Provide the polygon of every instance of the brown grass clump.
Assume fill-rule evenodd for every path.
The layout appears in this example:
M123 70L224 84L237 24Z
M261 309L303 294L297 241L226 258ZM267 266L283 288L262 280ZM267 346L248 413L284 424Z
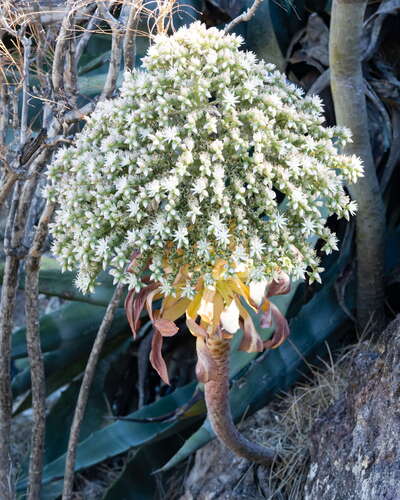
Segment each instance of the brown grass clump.
M304 498L303 491L308 472L310 451L310 433L315 420L332 404L339 398L347 386L351 361L358 352L365 349L367 342L362 339L357 343L348 347L337 355L335 361L329 350L329 360L320 360L321 367L309 366L312 373L307 377L305 382L297 384L291 391L283 395L271 405L260 411L257 420L262 419L264 410L266 419L264 425L260 427L256 426L252 432L255 439L259 442L276 448L280 456L280 460L275 463L270 470L268 480L268 490L274 493L267 497L270 500L282 499L289 500L300 500Z

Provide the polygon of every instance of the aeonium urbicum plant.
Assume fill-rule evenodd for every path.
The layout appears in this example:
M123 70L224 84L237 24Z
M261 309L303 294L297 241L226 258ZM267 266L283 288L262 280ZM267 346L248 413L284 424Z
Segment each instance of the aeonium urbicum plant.
M72 146L60 150L49 169L46 196L60 205L51 228L54 240L53 251L65 269L79 269L76 284L82 292L93 290L99 270L108 268L116 280L129 286L125 307L133 332L138 329L140 312L146 305L154 327L150 362L168 384L168 372L161 352L163 337L177 333L176 319L186 314L187 327L196 338L198 360L196 372L199 380L205 383L205 398L213 428L222 440L239 454L256 461L270 461L274 455L272 451L244 439L233 425L228 403L228 364L230 341L242 326L244 334L239 349L255 353L279 345L289 333L286 319L269 300L270 296L288 292L289 277L317 280L322 269L310 239L315 236L324 241L322 250L328 253L337 249L337 239L325 224L326 213L348 218L357 208L344 191L343 184L355 182L363 171L358 157L341 155L340 150L351 138L348 130L324 127L321 101L317 96L307 97L271 65L257 59L252 52L240 51L241 38L195 22L170 36L158 35L143 61L143 69L126 74L119 97L99 104ZM273 338L264 342L254 327L249 310L260 313L262 326L276 324ZM162 298L160 310L153 310L152 302ZM285 201L278 204L277 193Z

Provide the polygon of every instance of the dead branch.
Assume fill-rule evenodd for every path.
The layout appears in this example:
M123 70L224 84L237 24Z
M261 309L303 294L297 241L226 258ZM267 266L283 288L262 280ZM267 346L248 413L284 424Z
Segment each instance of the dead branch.
M122 39L124 31L124 26L109 12L108 7L105 6L103 1L99 1L97 4L100 14L111 28L112 34L112 43L109 67L105 83L99 99L102 100L111 97L115 89L119 72L122 53Z
M26 141L28 128L28 100L29 78L30 70L29 72L31 50L32 44L32 40L24 34L22 37L23 51L24 51L23 58L23 73L22 102L21 120L20 137L20 144L24 145Z
M134 4L130 6L128 19L124 38L123 42L124 64L126 70L131 70L135 67L136 51L136 38L138 25L140 17L141 5L138 0L136 0Z
M115 290L99 329L90 354L85 370L71 427L68 445L65 469L64 478L64 486L62 500L72 500L74 473L77 445L78 445L80 430L86 408L90 390L101 351L105 341L123 292L125 286L118 284Z
M239 23L249 21L254 15L258 7L261 3L264 0L254 0L254 2L251 7L234 19L231 22L225 26L224 30L225 32L229 32L233 30Z
M53 91L57 94L62 93L64 86L64 68L65 60L68 44L68 40L73 28L73 6L74 0L67 0L67 11L63 19L55 48L52 69L52 79Z
M54 203L48 203L45 208L40 219L36 233L28 255L26 266L25 291L26 295L26 316L27 320L26 329L27 347L31 373L33 420L29 469L29 484L27 494L28 500L36 500L40 498L42 476L45 435L46 399L45 374L41 347L39 325L39 309L38 298L39 290L38 286L40 261L48 231L48 225L55 208Z
M18 280L18 274L20 262L20 257L12 252L10 246L12 235L12 229L21 188L21 184L19 180L14 187L14 192L7 223L4 245L5 244L6 257L0 304L0 498L6 500L14 500L14 473L10 455L10 449L11 445L10 441L12 410L12 398L10 373L11 359L11 338Z

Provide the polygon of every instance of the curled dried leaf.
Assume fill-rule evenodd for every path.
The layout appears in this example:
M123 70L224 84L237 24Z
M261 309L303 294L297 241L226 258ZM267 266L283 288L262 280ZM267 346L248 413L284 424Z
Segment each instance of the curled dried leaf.
M207 337L207 333L205 329L198 324L193 320L191 318L187 317L186 319L186 323L192 335L199 337L205 338Z
M241 320L243 331L243 335L239 350L247 352L262 352L264 349L263 342L255 327L252 319L249 314Z
M150 356L150 361L152 366L158 373L161 378L165 383L169 385L170 383L166 364L162 354L163 337L159 331L155 329L153 335Z
M152 283L147 286L143 288L138 292L135 292L135 290L130 290L127 295L124 306L129 324L134 337L136 337L137 331L140 326L140 316L146 302L148 295L155 290L159 285L155 283Z
M170 337L176 334L179 330L175 323L173 321L165 319L156 319L153 323L154 326L157 331L164 337Z
M267 293L267 297L270 297L278 295L284 295L290 291L290 278L285 272L281 272L277 278L270 283Z
M278 347L286 340L290 333L289 327L288 323L286 319L282 314L276 305L271 302L270 306L272 317L276 327L274 332L272 338L264 342L264 349L273 349Z

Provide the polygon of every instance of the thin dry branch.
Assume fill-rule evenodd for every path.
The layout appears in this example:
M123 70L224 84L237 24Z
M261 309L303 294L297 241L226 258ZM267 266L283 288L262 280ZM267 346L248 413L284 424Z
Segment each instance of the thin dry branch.
M30 70L29 72L31 50L32 46L32 39L28 37L24 34L22 37L23 51L23 72L22 76L23 80L22 89L22 106L21 117L20 140L20 144L24 145L26 141L28 130L28 110L29 88L29 80Z
M75 65L77 66L82 55L87 45L99 22L98 15L99 13L97 8L90 18L87 25L84 30L82 35L79 38L76 45L75 54Z
M251 7L231 21L230 23L225 26L224 30L225 32L229 32L233 30L236 26L242 22L246 22L250 20L254 15L257 9L263 0L254 0L254 2Z
M11 338L18 280L18 274L20 262L20 257L14 253L11 246L12 230L16 214L18 201L21 189L21 183L17 182L14 187L14 191L8 218L4 243L6 253L6 257L3 281L2 285L0 307L0 498L3 500L14 500L14 473L10 453L10 440L12 409L12 398L10 373L11 361Z
M99 99L100 100L106 99L111 97L116 87L120 67L122 52L122 42L124 30L124 26L110 13L107 6L105 6L103 1L99 1L97 4L100 14L111 28L112 34L112 42L110 59L108 72L104 86Z
M76 454L80 431L86 408L90 390L101 351L112 323L117 308L123 293L124 285L118 284L115 290L99 329L90 354L85 370L72 423L71 427L66 460L64 478L64 486L62 500L72 500L74 473Z
M134 4L130 6L128 19L124 38L123 42L124 64L126 70L131 70L135 67L136 51L136 42L137 30L140 17L140 13L142 5L140 0L136 0Z
M57 41L54 53L54 58L52 68L52 79L53 91L57 94L62 93L64 86L64 71L65 59L68 46L68 38L73 27L73 8L74 0L67 0L67 12L63 19Z
M0 114L0 159L3 154L4 149L6 140L7 128L8 128L9 112L8 105L9 101L8 88L6 76L4 71L2 71L2 62L3 58L0 52L0 108L2 111Z
M26 296L26 316L27 320L26 327L27 346L31 375L33 419L29 468L29 482L27 494L27 500L39 500L41 490L45 436L46 408L46 397L45 374L41 347L39 325L39 305L38 301L39 289L38 285L40 261L48 231L48 225L55 208L55 203L48 203L45 208L40 219L36 233L28 255L26 266L25 292Z

